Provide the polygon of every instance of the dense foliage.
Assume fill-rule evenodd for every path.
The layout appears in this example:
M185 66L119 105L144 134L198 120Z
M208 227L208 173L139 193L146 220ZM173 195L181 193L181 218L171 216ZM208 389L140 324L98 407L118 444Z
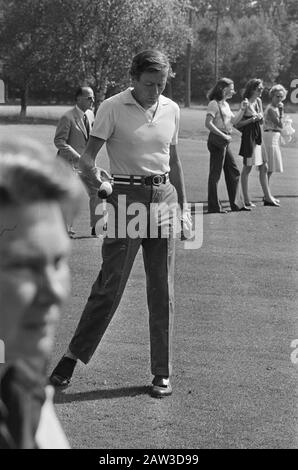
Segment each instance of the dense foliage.
M205 100L207 91L217 78L224 75L233 78L239 91L250 77L262 77L268 86L279 80L287 87L294 78L298 78L298 1L292 0L71 0L0 0L0 59L3 65L2 77L6 82L9 98L20 97L22 101L22 110L25 114L27 98L60 101L71 101L74 89L80 84L89 84L95 89L98 101L129 84L129 66L132 56L141 49L152 47L163 49L170 56L176 76L172 83L172 90L175 100L183 101L185 85L185 71L187 60L186 51L191 52L192 100Z

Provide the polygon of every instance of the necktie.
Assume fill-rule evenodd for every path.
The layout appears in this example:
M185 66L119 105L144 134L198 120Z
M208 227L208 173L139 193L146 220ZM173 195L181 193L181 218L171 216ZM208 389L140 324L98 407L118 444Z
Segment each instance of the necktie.
M83 119L87 134L88 139L89 138L90 128L88 117L87 117L85 113Z

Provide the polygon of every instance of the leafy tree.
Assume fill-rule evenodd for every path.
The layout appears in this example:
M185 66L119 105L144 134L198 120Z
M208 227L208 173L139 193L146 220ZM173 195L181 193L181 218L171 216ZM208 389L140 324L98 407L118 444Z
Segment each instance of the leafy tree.
M297 31L298 5L297 0L256 0L252 1L242 0L226 0L222 1L214 0L192 0L191 4L197 8L197 21L193 32L194 38L192 56L192 81L193 87L192 94L193 98L202 100L206 99L206 94L211 85L219 75L226 75L234 80L238 89L242 87L246 80L254 76L259 76L264 79L268 86L278 80L288 83L288 77L292 77L297 66L298 47L297 43L298 35ZM177 75L182 82L184 64L183 57L177 61L179 68Z
M169 54L170 58L176 57L182 50L189 34L189 30L186 24L186 7L188 2L183 0L52 0L49 7L50 24L55 25L56 34L53 46L55 41L55 54L59 61L56 67L57 76L77 83L87 82L97 90L98 101L102 101L109 89L123 86L128 84L128 71L132 56L138 51L147 47L154 47L162 49Z
M235 81L242 87L249 78L256 77L261 78L266 82L272 83L279 72L281 60L281 50L279 38L273 34L271 29L267 26L263 18L254 16L249 19L243 18L239 21L238 26L237 38L239 47L237 52L232 59L233 63L232 74Z
M33 79L42 64L47 48L47 38L43 27L44 15L44 0L37 1L31 0L16 0L4 2L2 6L2 22L0 32L0 53L3 64L3 78L19 89L21 101L21 115L25 116L28 92Z
M99 101L103 100L109 88L121 87L128 83L128 71L132 56L136 52L146 47L162 48L173 59L182 51L189 36L189 29L187 23L187 10L188 0L31 0L11 0L6 2L3 12L3 26L0 32L0 53L5 65L4 70L5 78L11 86L17 87L20 91L22 104L21 113L25 115L28 94L30 89L39 90L46 89L49 94L62 91L66 92L80 84L89 84L94 87Z

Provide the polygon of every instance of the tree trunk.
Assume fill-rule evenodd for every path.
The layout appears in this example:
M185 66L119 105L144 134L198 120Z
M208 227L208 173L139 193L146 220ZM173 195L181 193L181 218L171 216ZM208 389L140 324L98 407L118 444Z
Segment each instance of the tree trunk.
M185 107L190 107L191 105L191 44L189 41L187 45L186 58L186 64L185 85Z
M104 100L107 92L108 84L108 69L103 66L102 59L98 60L100 61L95 60L94 65L94 73L95 95L94 112L96 113L99 106Z
M215 82L217 82L219 77L218 55L218 49L219 31L219 19L220 13L219 9L218 9L216 17L215 39L215 51L214 64L214 68Z
M185 81L185 107L190 107L191 105L191 61L192 45L190 39L187 44L186 55L186 60ZM191 29L192 27L192 20L193 18L192 13L192 9L190 9L189 12L189 25Z
M99 82L99 86L97 96L97 105L100 105L104 100L106 96L108 85L108 81L107 76L105 73Z
M27 106L29 87L27 83L23 89L21 89L21 107L20 116L21 118L25 118L26 116Z

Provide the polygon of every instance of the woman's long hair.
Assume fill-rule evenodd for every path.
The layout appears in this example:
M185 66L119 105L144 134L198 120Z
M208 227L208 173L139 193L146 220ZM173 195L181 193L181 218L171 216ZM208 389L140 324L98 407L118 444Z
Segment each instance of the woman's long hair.
M214 87L210 90L207 96L210 101L212 100L221 101L223 98L223 90L234 83L232 79L226 78L220 78L216 83Z
M253 94L257 88L261 85L263 88L263 83L261 79L254 78L254 79L249 80L246 85L243 94L243 99L246 99L244 98L250 99Z

